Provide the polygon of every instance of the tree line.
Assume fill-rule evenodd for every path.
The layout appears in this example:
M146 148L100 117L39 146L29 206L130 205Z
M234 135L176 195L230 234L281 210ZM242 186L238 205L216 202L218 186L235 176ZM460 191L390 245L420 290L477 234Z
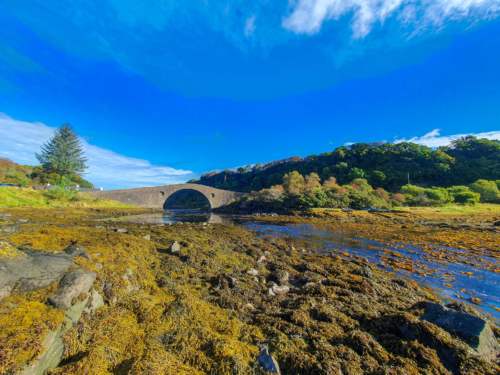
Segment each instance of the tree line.
M495 181L480 179L469 185L456 185L449 187L425 187L409 184L403 185L398 192L389 192L382 187L375 188L370 185L367 179L357 178L346 184L339 184L334 176L322 182L320 176L314 172L304 176L297 171L293 171L284 175L282 183L274 186L249 193L231 206L229 210L256 212L280 212L294 210L306 210L312 208L342 208L365 209L387 209L403 206L441 206L451 203L467 205L473 205L480 202L491 203L500 203L500 180Z
M339 185L347 184L356 179L365 179L369 185L392 192L398 192L403 185L418 185L424 188L437 187L461 186L468 185L480 179L496 181L500 179L500 141L495 140L479 139L471 136L456 140L446 147L433 148L408 142L394 144L388 143L369 144L361 143L339 147L331 152L304 158L292 158L284 161L206 174L194 182L223 189L246 192L257 191L281 184L285 175L293 171L305 176L315 173L322 182L334 177Z

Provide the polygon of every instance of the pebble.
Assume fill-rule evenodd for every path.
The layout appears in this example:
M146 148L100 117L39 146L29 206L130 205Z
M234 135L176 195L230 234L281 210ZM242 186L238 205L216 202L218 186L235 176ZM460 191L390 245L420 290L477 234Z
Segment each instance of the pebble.
M176 241L170 246L170 249L169 249L171 253L176 253L180 252L181 248L180 242Z
M257 269L253 268L252 268L248 270L247 273L248 274L252 276L257 276L259 275L259 271Z

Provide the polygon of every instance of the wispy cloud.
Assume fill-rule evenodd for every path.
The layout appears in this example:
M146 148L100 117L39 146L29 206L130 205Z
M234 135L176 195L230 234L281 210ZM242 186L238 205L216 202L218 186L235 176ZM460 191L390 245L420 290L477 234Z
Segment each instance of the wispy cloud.
M153 165L148 161L129 157L99 147L82 140L82 144L89 164L88 172L85 177L91 181L97 186L108 188L122 188L180 183L194 177L192 171L175 169L170 167ZM39 122L27 122L14 119L0 112L0 156L7 158L19 163L32 165L38 164L34 153L39 151L41 145L48 141L54 133L55 129Z
M443 136L440 133L440 129L435 129L427 133L422 136L405 139L396 139L393 143L410 142L427 146L432 147L436 147L445 146L450 144L455 140L468 136L474 136L478 138L484 138L492 140L500 140L500 131L496 131L476 133L459 134Z
M248 17L245 22L244 32L245 36L249 37L250 36L254 34L256 27L256 17L255 15L251 15L253 16Z
M325 21L332 20L338 20L346 16L352 16L352 32L354 38L362 38L369 34L376 24L383 24L389 17L393 17L402 25L413 31L431 26L439 28L447 21L469 19L473 20L493 18L500 15L500 0L298 0L293 2L291 13L284 19L283 26L287 29L300 34L313 34L319 32Z

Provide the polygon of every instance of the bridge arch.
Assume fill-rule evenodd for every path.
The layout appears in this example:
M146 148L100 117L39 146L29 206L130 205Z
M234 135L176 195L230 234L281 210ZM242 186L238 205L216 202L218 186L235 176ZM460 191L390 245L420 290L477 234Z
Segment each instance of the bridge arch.
M167 196L164 193L165 201L163 205L163 209L197 209L210 210L213 203L209 200L214 197L214 193L206 194L194 189L180 189Z
M139 188L133 189L115 190L94 192L93 195L100 198L116 200L125 203L150 208L163 209L165 202L174 194L182 190L194 190L206 197L210 204L211 209L215 209L230 204L240 197L242 193L219 189L203 185L188 183L186 184L167 185L163 186Z

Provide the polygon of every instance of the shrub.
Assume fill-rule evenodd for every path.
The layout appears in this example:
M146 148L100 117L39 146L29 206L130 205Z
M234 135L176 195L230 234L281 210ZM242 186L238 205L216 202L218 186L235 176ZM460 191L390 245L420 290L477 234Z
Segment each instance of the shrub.
M472 205L478 203L480 200L480 194L473 191L467 186L453 186L447 189L452 198L455 203L464 204L470 204Z
M392 194L391 199L392 203L397 206L401 206L405 203L406 199L405 195L401 193L394 193L396 194Z
M496 182L482 179L477 180L477 181L470 185L471 190L475 192L480 194L480 198L482 202L500 203L500 192Z
M401 189L401 193L404 194L406 203L411 206L429 206L429 200L425 193L425 188L416 185L406 184Z
M292 171L283 177L283 186L286 192L289 194L297 195L302 193L305 188L305 182L304 178L300 173L296 171Z
M381 188L377 188L376 190L375 188L374 195L377 197L387 202L391 201L390 200L390 195L385 189Z
M300 196L299 200L299 204L301 208L321 208L328 207L328 196L325 190L321 188L316 188L316 189L308 191Z
M374 185L378 186L382 185L385 181L386 180L386 176L383 172L378 170L374 170L371 174L371 180Z
M48 190L44 191L44 195L47 199L51 200L68 201L74 201L78 199L77 196L77 192L74 191L60 186L56 186Z
M328 189L330 188L334 188L339 186L335 177L331 177L329 178L323 182L323 187Z
M349 171L348 176L349 179L354 180L360 178L362 179L365 178L365 172L364 170L360 168L354 167Z
M405 199L408 204L414 206L438 206L443 205L452 201L450 195L446 189L442 188L426 188L418 186L408 184L401 187L401 192L405 195Z
M447 189L434 187L435 188L431 188L425 189L425 193L428 198L429 198L431 205L435 205L438 206L446 204L451 202L452 200L449 193Z

